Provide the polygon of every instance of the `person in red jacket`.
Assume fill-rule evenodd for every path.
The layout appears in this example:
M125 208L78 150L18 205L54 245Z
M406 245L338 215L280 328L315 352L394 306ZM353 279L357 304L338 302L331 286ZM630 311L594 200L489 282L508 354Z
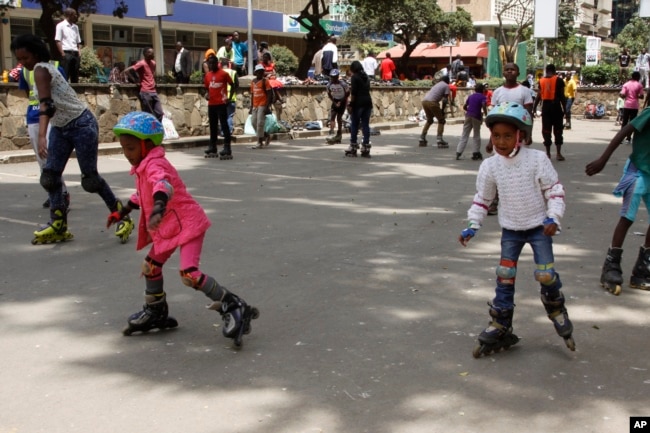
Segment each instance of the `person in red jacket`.
M152 114L141 112L131 112L121 118L113 129L123 149L125 157L132 166L130 173L135 177L136 190L125 207L109 215L107 225L113 224L135 209L140 209L137 250L152 244L142 266L142 274L145 278L145 303L142 310L131 315L123 334L128 336L135 332L146 332L152 329L164 329L178 327L178 322L168 315L168 307L163 286L163 266L176 250L180 248L180 276L183 284L203 293L214 302L209 308L219 311L224 321L222 332L225 337L233 339L236 347L242 346L242 336L251 330L251 320L258 317L259 311L218 283L216 279L200 271L200 257L205 235L211 224L204 210L188 191L178 172L165 156L165 150L161 145L164 134L164 127Z

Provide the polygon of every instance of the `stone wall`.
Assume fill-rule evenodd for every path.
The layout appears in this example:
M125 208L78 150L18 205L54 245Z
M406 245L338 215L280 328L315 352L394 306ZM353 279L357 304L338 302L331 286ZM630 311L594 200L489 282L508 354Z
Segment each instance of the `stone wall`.
M100 133L100 142L115 142L112 130L119 116L141 108L137 96L137 87L132 85L79 84L74 86L82 100L86 102L99 121ZM180 136L208 135L207 102L201 85L186 85L179 87L172 85L161 85L157 90L165 110L170 113ZM0 151L31 149L25 122L27 99L24 92L19 90L16 83L0 83ZM371 91L374 105L371 123L405 121L410 117L415 116L421 111L421 100L430 88L373 86ZM287 86L282 118L292 124L303 124L307 121L327 119L330 105L324 86L311 85L307 86ZM577 102L572 111L577 116L584 112L584 104L593 101L605 103L610 115L615 115L615 106L619 89L579 88ZM241 127L245 122L250 104L250 95L244 78L238 92L235 124ZM472 89L459 89L457 96L460 106Z

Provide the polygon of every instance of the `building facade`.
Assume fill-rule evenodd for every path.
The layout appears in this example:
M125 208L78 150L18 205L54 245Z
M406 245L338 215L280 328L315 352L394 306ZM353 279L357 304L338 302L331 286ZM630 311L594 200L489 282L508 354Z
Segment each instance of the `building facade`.
M465 0L438 0L439 6L446 12L452 12L461 7L471 14L477 33L483 34L487 37L495 37L499 24L497 15L500 11L504 11L502 17L505 25L514 25L525 21L534 16L535 0L489 0L485 1ZM577 0L574 18L576 33L586 36L597 36L605 39L611 37L613 18L612 14L613 8L613 3L630 3L639 0ZM639 11L637 6L635 11Z
M113 2L99 2L98 13L87 16L81 16L78 24L81 32L84 45L92 47L107 69L120 60L127 65L140 59L143 48L151 46L155 49L158 63L163 52L164 71L170 71L175 58L174 45L180 40L192 55L195 69L199 69L206 49L222 47L226 37L237 30L245 40L248 24L247 0L238 1L226 0L176 0L173 4L173 15L162 17L160 27L157 18L147 16L144 1L127 1L129 7L128 14L121 20L112 15ZM300 29L289 17L297 15L305 5L304 0L255 0L253 14L253 35L256 42L267 41L269 45L280 44L292 50L297 56L301 56L305 48L304 36ZM15 62L9 46L12 39L20 34L31 33L44 36L39 25L39 19L42 12L39 4L26 1L13 0L16 7L8 10L0 25L0 68L11 69Z

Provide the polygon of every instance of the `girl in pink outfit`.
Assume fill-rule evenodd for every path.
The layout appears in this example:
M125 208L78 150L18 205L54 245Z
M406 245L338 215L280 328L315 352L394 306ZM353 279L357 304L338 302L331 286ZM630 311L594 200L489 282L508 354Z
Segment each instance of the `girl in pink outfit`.
M165 157L165 150L160 145L164 135L163 126L152 114L141 112L131 112L123 117L113 129L120 142L126 158L132 165L130 174L135 176L137 192L132 195L127 205L110 215L108 219L109 226L134 209L141 209L141 217L139 222L137 247L138 251L151 243L152 245L141 268L146 282L144 309L130 316L123 335L130 335L134 332L146 332L152 329L175 328L179 323L169 315L163 284L162 267L176 249L180 247L180 276L183 284L201 291L214 302L210 307L220 312L224 321L223 333L225 337L233 339L236 347L242 346L242 336L251 330L250 321L259 317L259 311L219 284L216 280L199 269L200 257L205 234L211 224L202 207L191 196L175 168Z

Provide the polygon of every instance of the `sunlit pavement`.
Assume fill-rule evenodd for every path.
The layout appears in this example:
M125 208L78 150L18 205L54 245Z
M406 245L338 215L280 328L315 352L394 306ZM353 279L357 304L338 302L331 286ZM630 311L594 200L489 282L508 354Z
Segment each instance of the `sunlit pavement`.
M454 160L462 125L448 125L445 134L451 148L418 147L419 128L387 130L372 138L372 159L343 157L348 137L340 145L326 146L323 137L275 141L268 149L252 150L247 143L234 145L234 160L204 159L202 147L168 151L168 156L213 222L203 248L201 268L262 311L239 352L222 336L220 315L204 308L209 299L180 283L177 254L165 265L165 284L171 313L181 324L176 330L123 337L127 316L141 309L144 281L139 275L146 250L135 251L135 237L123 246L105 225L107 211L99 197L82 191L75 159L67 165L65 177L73 199L68 223L75 238L71 243L31 246L32 232L49 217L35 162L0 165L1 211L0 368L0 432L200 432L288 433L337 432L405 433L510 431L514 432L628 432L630 416L650 416L650 375L647 350L650 294L625 287L617 298L599 287L600 270L618 215L619 201L611 195L631 146L623 144L602 173L589 179L583 167L600 154L616 131L613 121L573 120L573 129L565 132L564 162L553 162L567 191L567 211L555 243L556 267L562 278L578 351L570 353L546 317L534 279L531 249L526 248L519 262L514 328L521 341L510 350L476 360L471 355L478 333L488 324L487 301L492 299L500 236L496 217L490 217L466 249L456 241L473 197L478 161L471 161L471 140L461 160ZM119 153L100 157L99 171L123 200L134 191L128 163ZM641 211L625 242L624 277L627 281L648 224L647 212ZM535 148L541 148L540 124L535 124ZM431 126L429 143L435 142L435 125Z

